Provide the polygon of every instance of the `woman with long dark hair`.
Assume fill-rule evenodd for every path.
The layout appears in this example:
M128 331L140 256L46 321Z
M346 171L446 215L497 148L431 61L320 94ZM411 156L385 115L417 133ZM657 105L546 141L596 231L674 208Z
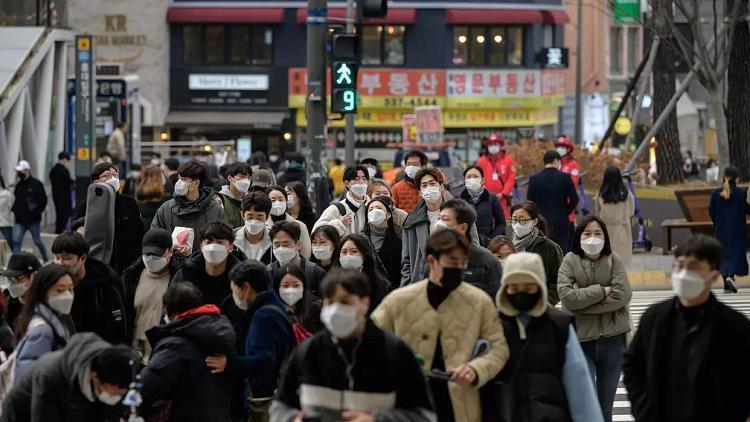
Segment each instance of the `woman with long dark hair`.
M306 186L304 183L297 181L286 183L285 188L287 194L288 212L291 216L305 224L310 232L312 230L314 225L317 220L313 208Z
M395 213L391 200L387 197L382 196L372 199L367 205L367 211L363 233L370 241L378 255L384 267L391 285L396 286L400 285L401 275L401 261L402 241L401 237L398 233L394 219Z
M272 206L270 213L269 222L267 222L267 227L269 232L273 224L282 221L288 221L297 224L300 228L300 255L306 259L310 259L311 255L311 251L310 228L305 225L305 223L292 216L288 211L288 193L284 187L276 185L267 188L268 196L271 202Z
M15 380L19 380L38 358L47 353L63 348L68 340L75 330L70 314L74 297L74 288L72 275L68 267L56 264L50 264L41 268L34 278L27 295L23 310L16 323L16 338L18 343L16 355Z
M548 288L548 302L555 306L559 300L557 293L557 281L558 271L563 258L561 247L547 237L547 225L536 204L532 201L525 202L513 205L510 210L515 252L529 252L539 254L543 260Z
M322 304L321 300L314 295L307 287L307 283L305 275L298 265L288 264L280 268L273 280L274 289L276 293L286 305L297 321L301 324L311 333L315 333L321 330L323 326L320 320L320 312Z
M714 225L715 235L722 245L724 256L720 269L724 280L724 291L738 293L734 281L736 276L743 276L748 274L748 264L746 255L747 245L746 215L750 213L750 206L746 200L747 196L747 189L738 187L737 182L740 176L739 171L736 167L730 166L725 169L722 187L712 192L709 204L709 213Z
M145 231L149 230L153 219L160 206L166 201L171 199L171 195L165 194L164 177L160 167L156 166L149 166L145 171L143 175L140 179L135 189L135 196L144 226Z
M620 169L611 166L606 169L598 195L595 197L596 213L607 225L612 241L612 251L616 253L622 261L626 268L630 268L633 240L631 220L635 212L635 206L634 197L625 184Z
M341 241L336 266L343 268L362 272L367 276L370 284L371 294L371 302L368 311L368 315L377 307L385 296L390 290L391 286L382 269L382 264L377 254L371 244L368 238L360 234L351 234L344 237Z
M333 226L323 225L314 230L311 237L312 247L312 256L310 261L316 264L322 268L327 272L331 269L335 261L335 257L338 251L341 238L339 233Z

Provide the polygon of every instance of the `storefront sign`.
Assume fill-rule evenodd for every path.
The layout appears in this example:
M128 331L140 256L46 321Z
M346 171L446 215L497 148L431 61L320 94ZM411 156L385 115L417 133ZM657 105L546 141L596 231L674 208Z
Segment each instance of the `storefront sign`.
M188 85L190 90L214 90L243 91L247 90L254 91L261 91L269 89L269 75L242 75L220 74L190 74L188 80Z
M537 56L537 62L544 68L567 68L569 63L569 52L567 48L555 47L550 48L543 48Z
M412 143L416 142L417 137L416 128L416 114L406 114L401 118L403 118L402 129L402 137L405 143Z
M417 141L420 144L430 144L437 143L442 141L444 131L443 126L443 117L442 108L439 106L429 106L425 107L419 107L415 108L416 121Z

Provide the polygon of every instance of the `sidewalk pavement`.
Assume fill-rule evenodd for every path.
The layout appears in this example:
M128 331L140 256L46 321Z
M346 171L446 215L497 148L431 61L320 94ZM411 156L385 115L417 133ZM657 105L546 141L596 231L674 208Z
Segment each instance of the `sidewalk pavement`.
M671 288L670 276L674 259L672 255L662 255L661 248L655 248L650 253L634 253L630 270L628 273L630 283L634 290L658 290ZM737 278L736 283L738 288L750 288L750 277L746 276ZM723 287L723 284L716 283L718 287Z

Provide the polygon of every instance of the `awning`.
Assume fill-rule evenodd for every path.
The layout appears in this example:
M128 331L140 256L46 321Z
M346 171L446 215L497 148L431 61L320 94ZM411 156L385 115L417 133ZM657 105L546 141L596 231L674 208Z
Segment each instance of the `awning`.
M174 23L283 23L284 19L284 9L278 8L206 7L169 7L167 15L167 21Z
M242 111L170 111L165 121L166 125L173 127L211 127L215 126L256 127L266 128L273 127L279 127L284 119L288 117L288 111L270 112Z
M544 24L563 24L571 22L568 15L563 9L558 11L542 11L544 18Z
M446 23L451 24L536 24L545 23L543 12L538 10L500 10L484 9L451 9L446 11Z
M414 24L416 21L416 10L412 8L390 8L386 17L382 18L373 18L364 20L364 24ZM331 18L342 19L346 18L346 8L328 8L328 16ZM297 12L297 23L305 23L307 18L307 8L300 8Z

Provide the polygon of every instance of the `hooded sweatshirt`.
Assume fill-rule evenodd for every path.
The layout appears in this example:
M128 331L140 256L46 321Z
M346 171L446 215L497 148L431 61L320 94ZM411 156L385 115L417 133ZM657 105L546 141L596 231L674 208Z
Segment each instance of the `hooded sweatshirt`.
M207 224L215 222L222 222L229 225L227 217L223 209L214 199L214 193L209 187L202 187L200 191L200 195L198 199L192 202L186 202L186 198L182 196L177 196L162 204L151 224L151 228L163 228L171 233L175 227L185 227L192 228L194 232L193 252L200 251L200 233Z
M100 261L89 257L85 263L86 276L76 285L74 292L75 296L70 315L74 322L77 332L94 332L102 338L114 344L128 343L130 330L128 324L123 298L123 287L120 278L110 267Z
M241 226L245 223L242 218L241 203L241 198L237 199L231 191L229 185L224 185L219 192L221 198L224 206L224 211L231 227L236 228Z

